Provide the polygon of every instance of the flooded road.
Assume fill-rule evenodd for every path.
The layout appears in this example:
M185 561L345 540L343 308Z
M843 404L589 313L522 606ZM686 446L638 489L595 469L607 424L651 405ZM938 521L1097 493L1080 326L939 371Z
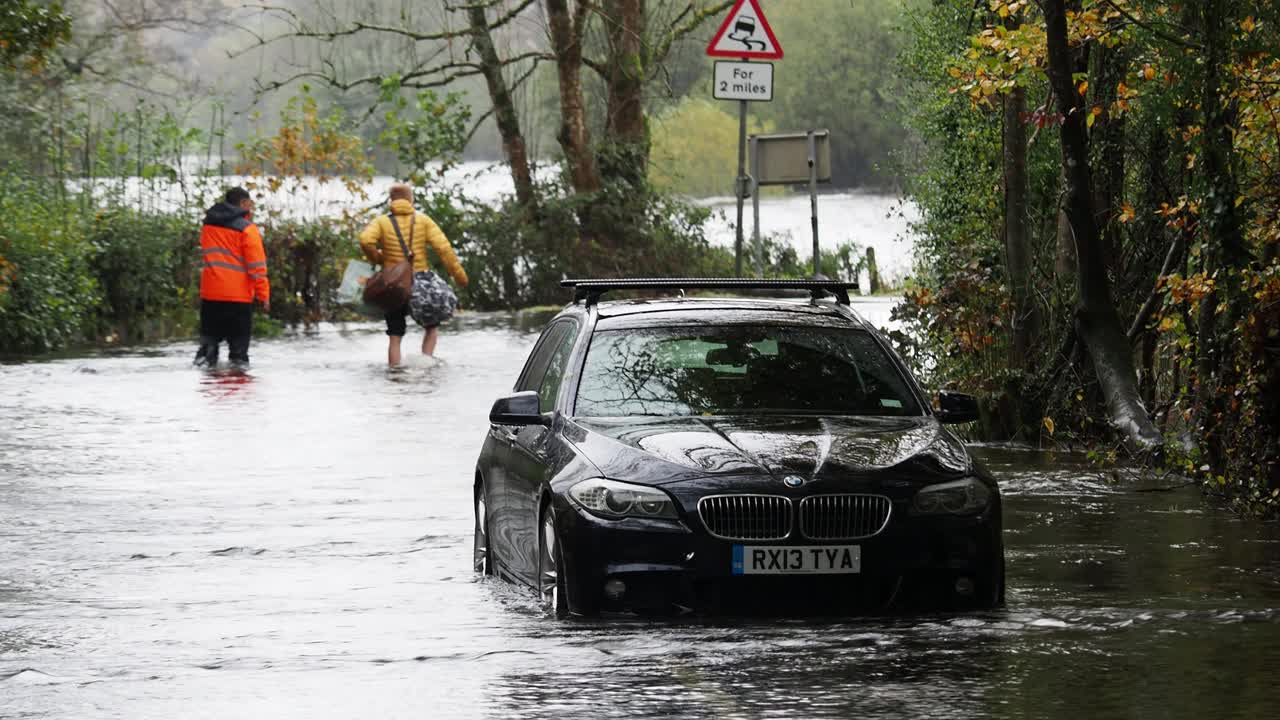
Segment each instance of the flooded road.
M256 343L249 376L209 375L189 369L190 344L0 367L0 718L902 718L1274 718L1280 702L1280 528L1237 519L1204 503L1193 488L1148 493L1129 481L1099 478L1079 456L998 449L978 450L1005 487L1009 572L1008 609L996 613L836 620L744 620L557 622L541 615L531 594L471 574L471 475L492 399L512 385L539 322L471 315L442 336L439 363L418 360L397 373L382 367L385 339L373 324Z

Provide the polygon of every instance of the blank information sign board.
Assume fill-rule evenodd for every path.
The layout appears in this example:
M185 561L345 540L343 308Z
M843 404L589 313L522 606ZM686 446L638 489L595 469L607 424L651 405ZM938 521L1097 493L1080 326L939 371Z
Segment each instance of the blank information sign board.
M788 133L787 134L757 135L751 138L757 153L752 165L752 172L758 185L801 184L810 182L810 171L808 163L808 133ZM825 183L831 180L831 167L829 133L825 130L817 130L814 134L816 156L815 160L816 180Z

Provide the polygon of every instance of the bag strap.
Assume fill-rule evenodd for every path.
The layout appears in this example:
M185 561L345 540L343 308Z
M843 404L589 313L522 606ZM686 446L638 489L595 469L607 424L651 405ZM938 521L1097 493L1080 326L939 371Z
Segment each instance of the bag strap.
M414 229L416 222L416 210L411 217L411 225L410 230L409 245L406 246L405 240L396 220L394 212L389 212L388 214L390 221L403 253L407 260L412 264L415 255L411 251Z

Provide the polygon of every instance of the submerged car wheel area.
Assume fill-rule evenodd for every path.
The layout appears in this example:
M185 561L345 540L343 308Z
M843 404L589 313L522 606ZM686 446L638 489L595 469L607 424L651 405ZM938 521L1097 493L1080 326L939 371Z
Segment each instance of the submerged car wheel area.
M475 570L533 587L549 613L736 611L793 614L804 610L840 614L900 607L992 608L1005 601L1000 488L945 425L977 419L974 398L944 391L937 399L937 411L883 337L848 306L849 285L823 281L673 280L569 281L577 298L546 326L510 394L495 401L476 474ZM809 299L681 298L600 302L609 290L652 289L808 290Z

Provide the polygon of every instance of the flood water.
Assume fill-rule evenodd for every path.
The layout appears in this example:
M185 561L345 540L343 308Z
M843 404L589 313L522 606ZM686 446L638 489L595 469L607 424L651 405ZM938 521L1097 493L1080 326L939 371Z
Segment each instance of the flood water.
M471 573L471 479L491 400L511 386L540 322L469 314L442 336L439 363L417 360L396 373L382 367L385 340L376 326L324 327L319 333L256 343L248 376L192 371L190 343L0 366L0 718L20 718L1175 718L1276 718L1280 695L1280 528L1234 517L1205 503L1194 489L1145 492L1152 484L1099 476L1079 456L992 448L977 451L1001 478L1007 498L1008 608L999 612L822 620L752 619L556 621L541 614L531 594Z

